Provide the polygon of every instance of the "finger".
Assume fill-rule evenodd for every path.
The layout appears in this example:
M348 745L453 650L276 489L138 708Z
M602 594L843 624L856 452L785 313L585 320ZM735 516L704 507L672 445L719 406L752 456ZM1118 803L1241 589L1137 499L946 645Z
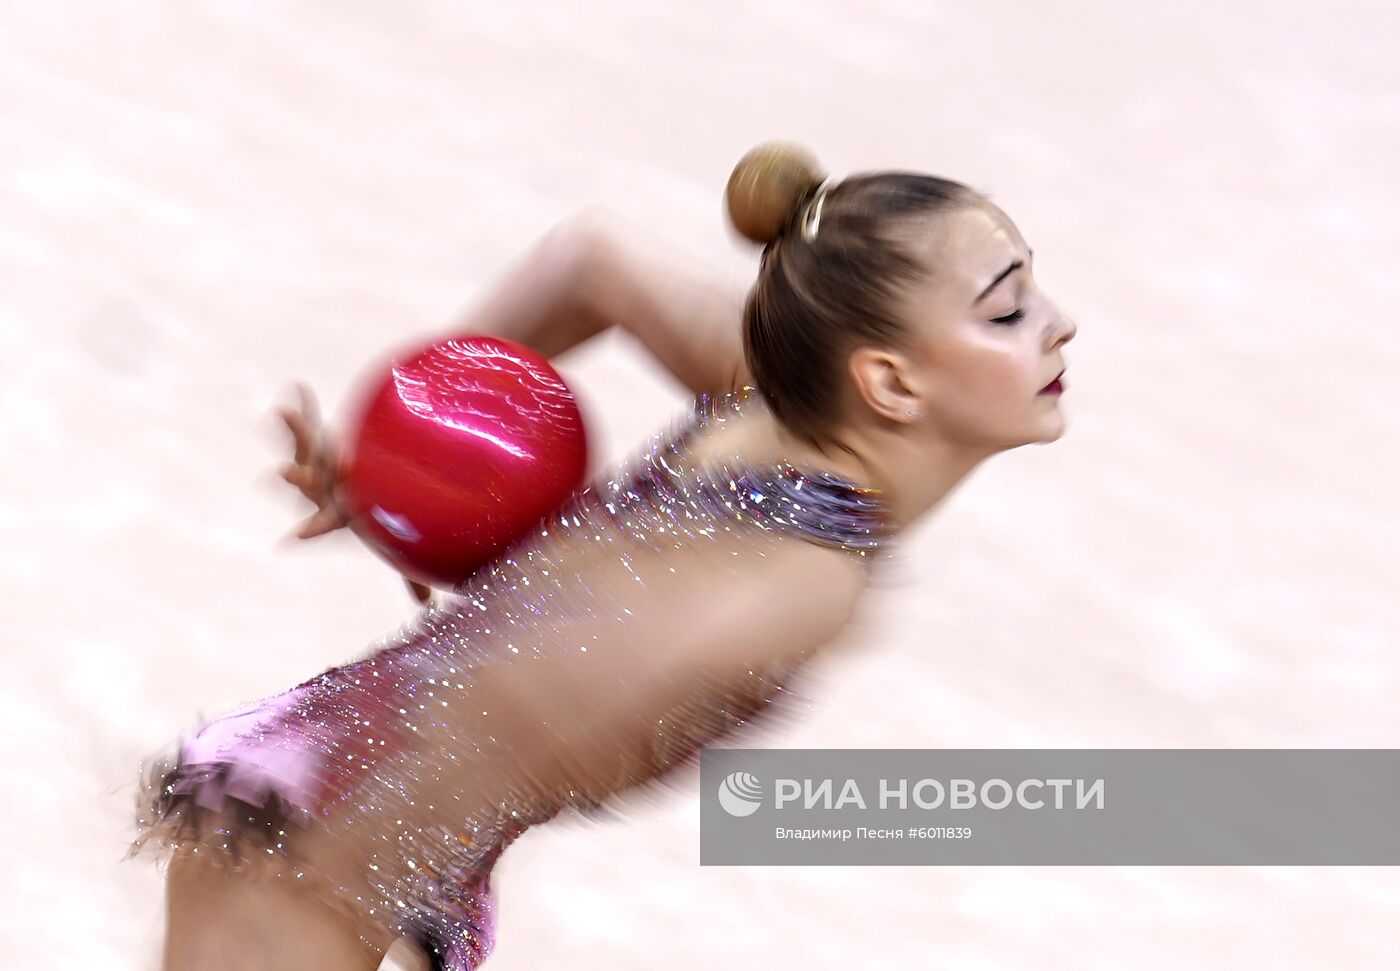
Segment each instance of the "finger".
M332 436L323 433L320 443L320 463L326 474L333 481L340 479L342 470L341 461L338 448Z
M279 413L294 437L294 460L299 464L306 464L310 459L313 449L315 437L313 428L301 414L289 408L282 408Z
M297 524L282 534L276 542L276 546L283 547L297 545L312 537L304 534L314 516L313 516Z
M319 407L316 399L309 386L303 382L298 382L296 387L301 406L301 411L312 425L320 425Z
M320 478L315 471L305 466L294 464L286 464L279 470L279 474L282 479L296 487L303 495L319 504L324 492L320 487Z
M348 521L341 510L332 506L320 510L302 523L295 532L299 539L310 539L325 534L345 526Z

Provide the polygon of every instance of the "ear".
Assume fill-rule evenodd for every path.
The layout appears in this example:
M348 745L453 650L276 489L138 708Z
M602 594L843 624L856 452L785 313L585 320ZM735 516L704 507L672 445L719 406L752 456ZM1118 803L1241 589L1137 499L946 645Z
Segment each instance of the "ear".
M912 361L904 354L896 350L876 347L861 347L852 352L848 360L848 371L857 394L873 412L889 420L908 424L924 411L924 398L915 374Z

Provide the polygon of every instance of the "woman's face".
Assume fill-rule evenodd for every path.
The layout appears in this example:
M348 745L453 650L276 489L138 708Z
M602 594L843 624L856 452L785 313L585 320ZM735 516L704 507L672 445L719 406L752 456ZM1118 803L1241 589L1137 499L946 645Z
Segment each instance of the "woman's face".
M1032 275L1032 253L1012 221L993 204L980 200L938 220L935 230L914 241L914 248L932 272L908 290L902 310L914 336L908 359L908 381L921 400L914 410L943 438L978 448L998 450L1058 439L1065 429L1056 379L1066 368L1062 347L1076 334L1076 326L1037 286Z

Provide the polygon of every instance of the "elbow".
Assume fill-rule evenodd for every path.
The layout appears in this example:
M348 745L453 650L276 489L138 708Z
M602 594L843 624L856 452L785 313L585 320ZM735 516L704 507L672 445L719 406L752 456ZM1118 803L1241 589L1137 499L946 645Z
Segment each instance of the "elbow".
M552 227L541 241L539 248L540 258L548 262L553 270L566 279L570 290L586 300L605 285L617 263L623 231L616 216L603 208L589 207L573 214Z

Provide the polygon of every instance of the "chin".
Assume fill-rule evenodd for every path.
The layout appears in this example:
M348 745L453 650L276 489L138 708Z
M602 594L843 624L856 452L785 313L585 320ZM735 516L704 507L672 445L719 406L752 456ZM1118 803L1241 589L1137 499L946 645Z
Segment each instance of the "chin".
M1063 418L1057 417L1053 422L1049 422L1040 434L1033 441L1037 444L1050 444L1059 440L1066 432L1066 423Z
M1061 416L1043 418L1014 438L1006 445L1007 449L1023 447L1029 445L1046 445L1058 441L1064 434L1066 430L1066 424Z

